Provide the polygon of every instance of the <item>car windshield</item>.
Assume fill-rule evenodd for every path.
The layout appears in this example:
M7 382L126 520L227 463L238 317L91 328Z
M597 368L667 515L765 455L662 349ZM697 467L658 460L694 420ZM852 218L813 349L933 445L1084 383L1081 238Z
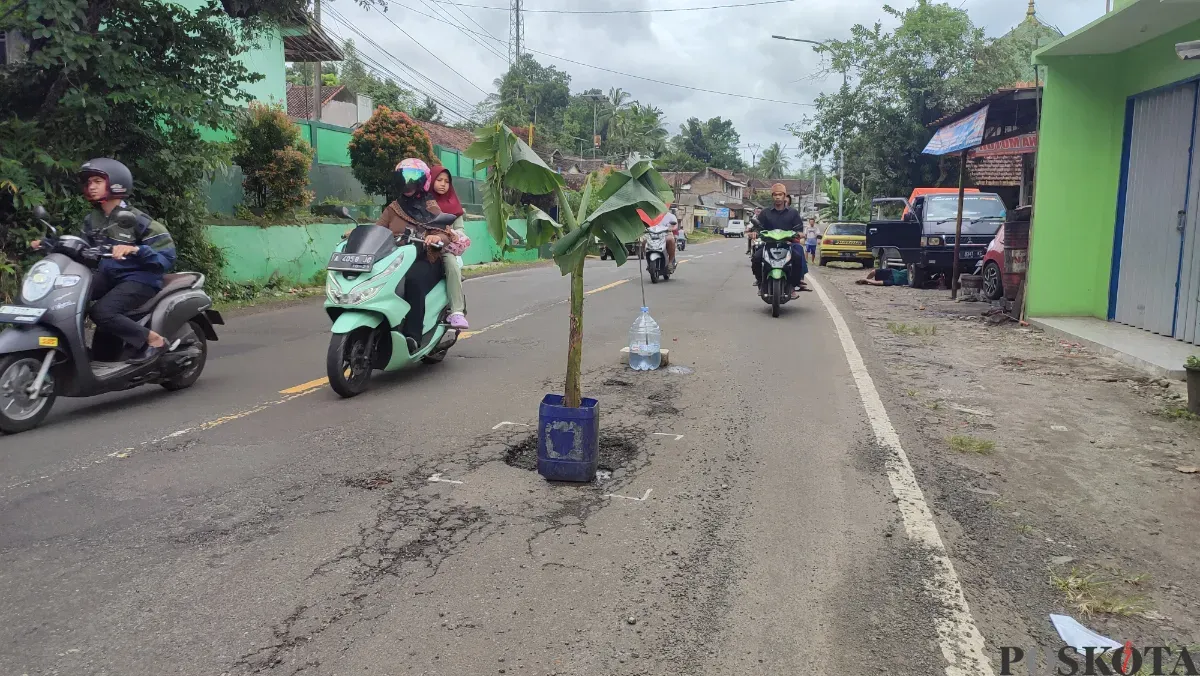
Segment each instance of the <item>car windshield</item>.
M1003 219L1007 216L1003 202L995 195L973 195L969 194L964 196L963 211L963 218L964 222L988 219ZM957 195L931 195L926 198L926 209L925 220L930 223L957 218Z
M824 234L828 235L853 236L866 236L866 226L863 224L832 224Z

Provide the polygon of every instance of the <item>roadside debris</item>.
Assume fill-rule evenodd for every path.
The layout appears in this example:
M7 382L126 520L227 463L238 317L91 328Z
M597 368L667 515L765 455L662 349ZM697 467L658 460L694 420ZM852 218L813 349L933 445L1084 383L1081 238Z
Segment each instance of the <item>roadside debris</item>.
M1119 643L1099 634L1087 628L1071 617L1063 615L1050 614L1049 618L1064 643L1072 647L1080 654L1086 654L1088 647L1117 649L1123 646Z

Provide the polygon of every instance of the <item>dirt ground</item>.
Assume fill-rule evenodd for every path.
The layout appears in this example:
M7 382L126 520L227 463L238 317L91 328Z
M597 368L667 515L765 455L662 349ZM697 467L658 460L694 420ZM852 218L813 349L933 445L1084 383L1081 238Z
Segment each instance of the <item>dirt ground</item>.
M852 307L871 338L873 375L877 370L893 419L904 418L902 436L956 562L981 629L992 645L1062 645L1048 622L1047 613L1065 613L1113 639L1143 645L1194 646L1200 639L1200 566L1196 565L1200 506L1200 423L1187 415L1184 383L1150 378L1114 360L1009 321L995 323L984 316L988 303L951 301L948 291L854 285L863 270L822 268L815 275Z

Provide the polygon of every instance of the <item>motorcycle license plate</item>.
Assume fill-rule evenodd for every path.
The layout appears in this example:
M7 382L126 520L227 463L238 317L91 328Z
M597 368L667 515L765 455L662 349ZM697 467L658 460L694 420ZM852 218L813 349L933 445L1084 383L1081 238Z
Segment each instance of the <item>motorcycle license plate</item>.
M29 324L34 323L47 311L43 308L33 308L5 305L0 307L0 323L18 323Z
M367 272L371 270L375 261L375 254L340 253L333 253L326 269L334 271L357 272Z

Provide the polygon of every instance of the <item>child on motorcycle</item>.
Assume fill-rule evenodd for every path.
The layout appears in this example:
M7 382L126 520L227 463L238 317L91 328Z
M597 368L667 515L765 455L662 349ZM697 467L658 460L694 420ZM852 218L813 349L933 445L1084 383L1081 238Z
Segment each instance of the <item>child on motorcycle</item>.
M415 261L406 278L404 300L411 306L402 329L408 339L410 351L416 351L424 332L425 298L443 274L449 273L442 264L445 254L460 255L469 242L465 235L452 229L443 230L426 226L441 212L436 200L431 198L432 174L427 164L418 158L408 158L398 164L393 172L401 195L385 208L376 224L387 228L397 235L409 232L411 239L423 241L426 247L426 256ZM459 275L458 286L461 294L461 270L455 265L453 270Z
M450 172L444 167L435 165L432 169L433 177L433 194L440 213L454 214L459 219L450 227L459 237L454 248L465 251L471 242L463 230L464 209L454 189ZM462 253L452 253L449 247L444 252L442 261L446 272L447 288L451 312L449 319L450 326L461 331L469 328L465 313L465 298L462 288L462 271L459 257Z

